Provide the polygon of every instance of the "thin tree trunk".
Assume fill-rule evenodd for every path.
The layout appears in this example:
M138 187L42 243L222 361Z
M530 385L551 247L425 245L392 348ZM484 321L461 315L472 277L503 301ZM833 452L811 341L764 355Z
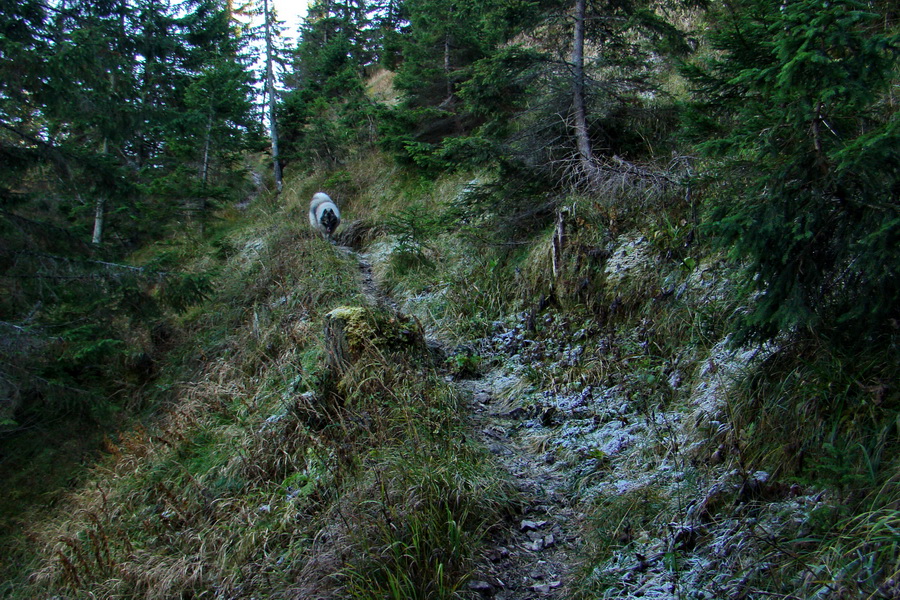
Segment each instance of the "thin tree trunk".
M196 219L198 223L201 236L205 234L205 216L207 201L207 188L209 176L211 141L211 136L213 121L213 115L210 111L205 139L200 175L201 179L201 193L196 204Z
M551 249L552 269L554 284L558 281L563 269L563 254L566 241L566 210L562 209L557 212L557 223L552 242Z
M92 240L93 245L98 246L102 243L102 239L105 217L106 196L101 193L95 200L95 213ZM108 153L108 140L104 137L102 152L104 156Z
M102 238L104 223L106 198L100 194L95 201L95 214L92 241L92 245L99 246L102 242Z
M586 0L576 0L574 40L572 56L573 70L573 97L576 141L580 160L587 173L591 173L593 169L593 155L588 131L584 89L585 85L584 68L584 45Z
M268 0L264 0L266 49L266 68L269 122L275 182L278 194L283 190L283 182L278 143L278 138L276 120L276 105L274 63L274 50L272 26Z
M449 102L451 100L453 92L450 72L451 68L450 52L451 48L450 37L449 33L445 35L444 46L444 68L446 80L446 90L447 96L445 102Z
M210 114L208 121L201 168L200 176L201 176L202 187L205 191L208 181L210 148L211 144L211 134L213 119L212 114Z

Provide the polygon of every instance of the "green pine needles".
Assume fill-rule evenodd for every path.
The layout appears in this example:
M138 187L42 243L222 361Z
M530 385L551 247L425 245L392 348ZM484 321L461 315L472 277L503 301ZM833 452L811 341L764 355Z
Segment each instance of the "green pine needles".
M900 126L893 97L900 55L900 35L885 29L879 17L854 0L801 0L782 3L772 0L747 0L721 16L720 32L712 39L722 58L685 70L715 116L702 126L717 128L717 136L700 145L709 157L722 158L730 185L707 215L710 229L748 268L751 291L759 292L751 310L741 318L742 338L766 339L797 328L851 329L857 340L890 331L892 319L897 319L900 290Z

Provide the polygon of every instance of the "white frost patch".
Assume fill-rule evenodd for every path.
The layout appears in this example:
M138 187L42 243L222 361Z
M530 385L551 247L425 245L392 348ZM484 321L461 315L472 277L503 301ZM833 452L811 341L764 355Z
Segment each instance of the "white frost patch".
M592 420L570 420L563 424L561 428L554 434L553 439L556 446L582 456L599 453L606 457L613 457L621 453L640 439L639 435L643 427L639 425L626 425L619 421L612 421L599 426Z
M686 293L698 299L701 304L726 299L729 294L729 289L732 284L731 280L726 276L727 270L716 261L705 261L693 269L678 292L679 297Z
M601 494L607 496L619 496L643 489L654 483L656 478L647 473L635 472L633 478L629 479L622 478L612 481L605 482L598 487L597 491Z
M246 261L252 261L258 259L260 254L265 246L265 241L262 239L254 239L246 242L241 254L241 258Z
M705 415L709 418L715 418L719 416L728 394L736 382L752 367L776 350L772 345L751 348L729 349L727 337L711 349L709 358L700 366L697 382L693 389L689 403L695 407L694 416L699 419Z
M481 388L488 391L499 400L507 402L506 408L512 408L521 404L521 398L517 398L517 393L527 389L531 389L530 385L525 383L520 372L523 366L518 364L513 363L504 368L499 368L492 371L486 375L480 385Z
M401 309L404 314L414 317L428 326L430 324L438 322L441 311L446 303L446 297L447 287L442 287L432 288L429 292L410 295L402 295L399 299L402 304Z
M604 270L608 281L620 280L630 275L634 272L652 268L654 262L651 256L652 248L645 236L633 236L623 235L618 238L616 248L606 263Z
M396 250L398 243L394 237L389 237L376 242L367 247L367 252L360 255L363 259L369 262L376 271L383 273L391 256Z

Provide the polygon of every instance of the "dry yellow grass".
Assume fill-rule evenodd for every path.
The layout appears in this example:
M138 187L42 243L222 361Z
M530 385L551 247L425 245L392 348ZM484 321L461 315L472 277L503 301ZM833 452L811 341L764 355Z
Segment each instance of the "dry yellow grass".
M369 97L378 102L390 106L396 105L400 100L400 96L393 86L394 74L392 71L382 68L377 68L366 81L366 91Z

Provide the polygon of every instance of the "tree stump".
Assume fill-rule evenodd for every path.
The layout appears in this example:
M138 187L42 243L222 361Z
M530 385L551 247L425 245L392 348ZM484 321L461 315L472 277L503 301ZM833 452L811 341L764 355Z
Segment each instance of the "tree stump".
M415 321L402 315L374 310L370 307L354 306L345 306L334 309L326 315L324 329L327 373L338 382L353 364L367 351L376 351L383 356L398 352L411 356L425 357L429 356L421 326Z
M364 337L368 334L370 340L375 333L374 327L368 322L366 309L359 307L339 307L326 315L324 330L327 373L336 381L340 380L349 366L362 350Z
M567 209L562 209L557 212L557 222L552 241L551 250L552 273L554 282L558 280L563 270L563 254L566 241L566 225Z

